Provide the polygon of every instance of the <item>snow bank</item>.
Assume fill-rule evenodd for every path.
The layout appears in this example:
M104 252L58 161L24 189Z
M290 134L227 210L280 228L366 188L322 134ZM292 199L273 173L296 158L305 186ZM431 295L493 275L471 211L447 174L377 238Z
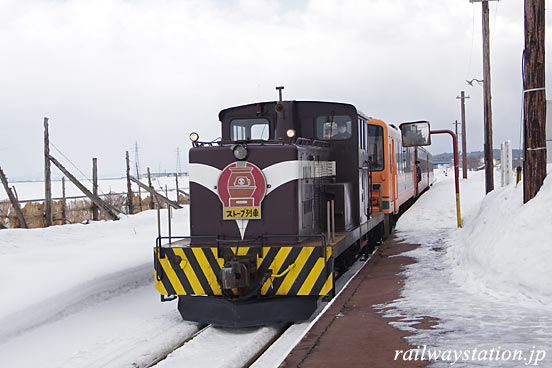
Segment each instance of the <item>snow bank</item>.
M463 288L488 294L495 298L516 301L521 298L552 310L552 276L550 264L552 257L552 222L549 217L552 206L552 178L549 174L536 197L524 205L523 200L523 186L521 182L517 187L513 184L493 191L483 199L480 205L470 211L464 219L464 228L454 232L448 242L450 245L448 254L454 266L452 280Z
M151 282L153 287L153 249L157 232L156 211L149 210L132 216L124 216L118 221L104 221L87 224L75 224L36 229L10 229L0 231L0 291L3 301L0 305L0 341L31 328L76 311L84 305L108 299L139 284ZM174 211L173 228L173 235L189 235L188 206L181 210ZM162 211L163 234L167 235L166 224L166 210Z
M528 354L535 349L552 351L552 275L548 266L552 233L551 222L547 214L552 202L552 179L550 174L535 199L522 205L522 184L501 188L495 183L495 190L485 196L484 172L469 172L469 180L461 180L461 204L464 228L457 229L454 199L454 180L449 176L443 177L402 216L397 223L396 236L408 243L421 245L407 254L416 259L416 263L406 266L403 273L406 278L400 298L388 304L379 306L385 316L398 318L392 325L412 333L406 340L413 346L426 345L435 349L511 349L520 350ZM494 365L486 361L458 362L455 367L493 366L510 367L520 366L518 361L501 361ZM428 329L419 329L414 325L426 316L438 318L438 324ZM450 367L450 362L431 362L434 367ZM550 366L550 356L540 364Z

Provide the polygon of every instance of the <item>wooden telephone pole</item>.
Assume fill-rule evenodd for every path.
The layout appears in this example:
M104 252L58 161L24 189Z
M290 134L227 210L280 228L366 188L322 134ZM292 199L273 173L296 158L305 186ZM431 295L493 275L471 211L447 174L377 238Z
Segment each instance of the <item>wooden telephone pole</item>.
M524 189L524 203L533 198L539 190L546 175L546 102L545 79L545 0L525 0L524 12L525 34L525 43L523 72L524 92L524 173L523 177Z
M489 11L488 2L494 0L470 0L470 2L482 2L482 22L483 44L483 70L484 104L484 148L485 174L486 193L488 193L494 189L494 166L493 153L492 130L492 118L491 95L490 58L489 24Z
M461 99L461 118L462 134L461 132L462 138L462 164L463 178L467 180L467 167L466 134L465 110L465 99L471 96L465 96L465 92L461 91L460 97L456 97L457 99Z

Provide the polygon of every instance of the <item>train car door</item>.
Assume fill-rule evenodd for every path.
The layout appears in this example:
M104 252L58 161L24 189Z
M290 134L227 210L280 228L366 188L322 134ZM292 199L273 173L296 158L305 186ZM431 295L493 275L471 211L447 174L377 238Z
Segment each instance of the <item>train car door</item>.
M415 197L418 197L420 193L419 188L420 182L418 179L419 177L421 181L421 171L420 173L421 167L421 163L417 164L419 162L418 153L418 149L414 147L414 162L413 169L414 167L413 174L413 178L415 185L414 187L415 191Z
M391 160L391 168L390 172L392 179L392 184L393 188L392 193L392 198L393 208L392 213L396 212L397 205L396 205L398 189L397 172L397 165L395 153L396 151L395 145L395 141L396 140L392 139L392 143L390 156Z

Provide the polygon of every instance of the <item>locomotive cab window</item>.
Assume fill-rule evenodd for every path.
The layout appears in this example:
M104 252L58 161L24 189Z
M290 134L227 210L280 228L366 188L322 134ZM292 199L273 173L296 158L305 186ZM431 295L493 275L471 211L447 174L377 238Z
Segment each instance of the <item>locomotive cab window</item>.
M269 122L267 119L259 118L254 119L236 119L232 120L230 124L231 136L231 140L268 140L270 135L270 131Z
M329 115L325 116L318 116L316 120L316 133L317 139L326 140L345 140L351 138L352 134L352 120L350 116L346 115Z
M380 171L384 169L384 156L383 133L383 129L381 126L373 125L368 124L367 133L367 150L372 171Z

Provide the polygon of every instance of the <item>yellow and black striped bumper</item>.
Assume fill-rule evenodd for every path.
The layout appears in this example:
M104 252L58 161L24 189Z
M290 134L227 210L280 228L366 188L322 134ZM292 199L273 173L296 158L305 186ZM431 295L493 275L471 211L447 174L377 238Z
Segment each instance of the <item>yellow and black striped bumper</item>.
M287 246L273 247L191 247L155 248L155 287L163 295L197 295L222 296L221 281L221 270L224 264L224 257L229 254L239 256L256 255L257 263L257 274L259 278L271 269L272 275L262 286L260 294L264 296L289 295L328 295L333 288L333 269L332 248L328 246Z

